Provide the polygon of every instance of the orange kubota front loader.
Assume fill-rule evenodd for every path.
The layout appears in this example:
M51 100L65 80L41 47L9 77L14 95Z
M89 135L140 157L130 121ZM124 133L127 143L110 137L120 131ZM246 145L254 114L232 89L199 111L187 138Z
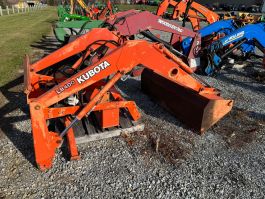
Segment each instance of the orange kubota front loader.
M198 80L189 67L160 43L153 43L143 40L124 41L122 37L116 32L112 32L106 29L92 29L89 33L84 35L33 64L26 58L25 65L25 90L30 110L36 162L41 170L45 170L51 168L56 149L62 144L62 140L66 136L71 159L79 159L78 152L76 145L76 139L81 130L87 138L91 133L96 135L94 124L96 123L101 130L115 128L122 129L121 116L125 115L134 123L140 120L140 114L134 102L124 100L115 88L115 83L127 74L131 73L139 64L147 68L142 74L142 86L144 91L155 97L168 109L184 122L200 132L204 132L231 110L233 101L223 99L217 90Z
M210 24L215 22L219 20L219 15L198 3L192 0L186 1L182 1L177 2L174 0L163 0L158 7L157 11L157 15L160 16L164 15L164 14L169 6L173 6L173 10L172 19L177 19L184 18L184 20L189 19L192 25L194 31L196 31L200 29L200 21L206 21Z

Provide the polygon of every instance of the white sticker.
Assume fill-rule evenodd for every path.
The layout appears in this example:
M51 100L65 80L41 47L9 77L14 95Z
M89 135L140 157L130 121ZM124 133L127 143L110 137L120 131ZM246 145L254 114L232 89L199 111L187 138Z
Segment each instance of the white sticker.
M224 41L223 45L225 45L235 40L244 36L244 31L242 31L240 32L235 35L230 36L227 40Z
M183 29L179 28L179 27L169 23L163 20L159 19L158 18L158 23L159 23L167 27L177 31L179 32L183 32Z

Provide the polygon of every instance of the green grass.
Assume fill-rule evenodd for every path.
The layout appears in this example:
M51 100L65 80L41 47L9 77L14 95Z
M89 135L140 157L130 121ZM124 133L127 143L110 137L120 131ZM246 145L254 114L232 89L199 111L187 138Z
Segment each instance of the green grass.
M24 55L30 52L31 48L30 45L39 40L43 35L48 34L51 30L51 22L57 19L57 13L55 7L51 8L50 7L42 10L32 11L28 13L24 13L14 14L8 16L4 16L0 17L0 80L0 86L1 86L10 81L17 76L18 70L21 66L23 62Z

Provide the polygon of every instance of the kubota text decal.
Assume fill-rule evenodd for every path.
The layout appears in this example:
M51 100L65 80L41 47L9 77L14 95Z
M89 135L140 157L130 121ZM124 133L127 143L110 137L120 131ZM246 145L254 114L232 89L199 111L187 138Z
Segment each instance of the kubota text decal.
M69 89L72 85L76 84L74 83L77 81L80 85L81 84L83 83L95 75L99 73L103 70L107 68L109 65L110 67L110 63L106 62L108 61L103 61L103 62L96 66L92 69L83 74L76 78L76 80L72 80L64 85L65 86L59 87L60 88L56 89L56 93L59 94L66 90L67 89Z
M99 73L101 73L99 72L105 69L109 66L111 65L106 61L105 61L96 66L92 69L90 70L78 77L76 79L79 84L81 84L95 75Z

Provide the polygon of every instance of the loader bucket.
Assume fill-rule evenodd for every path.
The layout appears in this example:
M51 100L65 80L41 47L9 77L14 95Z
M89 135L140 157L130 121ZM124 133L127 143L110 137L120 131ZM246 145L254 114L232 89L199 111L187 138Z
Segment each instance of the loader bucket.
M148 69L145 69L142 74L141 79L141 84L142 90L156 100L163 107L181 121L194 130L199 132L201 134L204 132L217 122L228 113L231 109L233 104L233 100L226 100L219 96L215 95L201 95L195 92L165 78L159 75Z

